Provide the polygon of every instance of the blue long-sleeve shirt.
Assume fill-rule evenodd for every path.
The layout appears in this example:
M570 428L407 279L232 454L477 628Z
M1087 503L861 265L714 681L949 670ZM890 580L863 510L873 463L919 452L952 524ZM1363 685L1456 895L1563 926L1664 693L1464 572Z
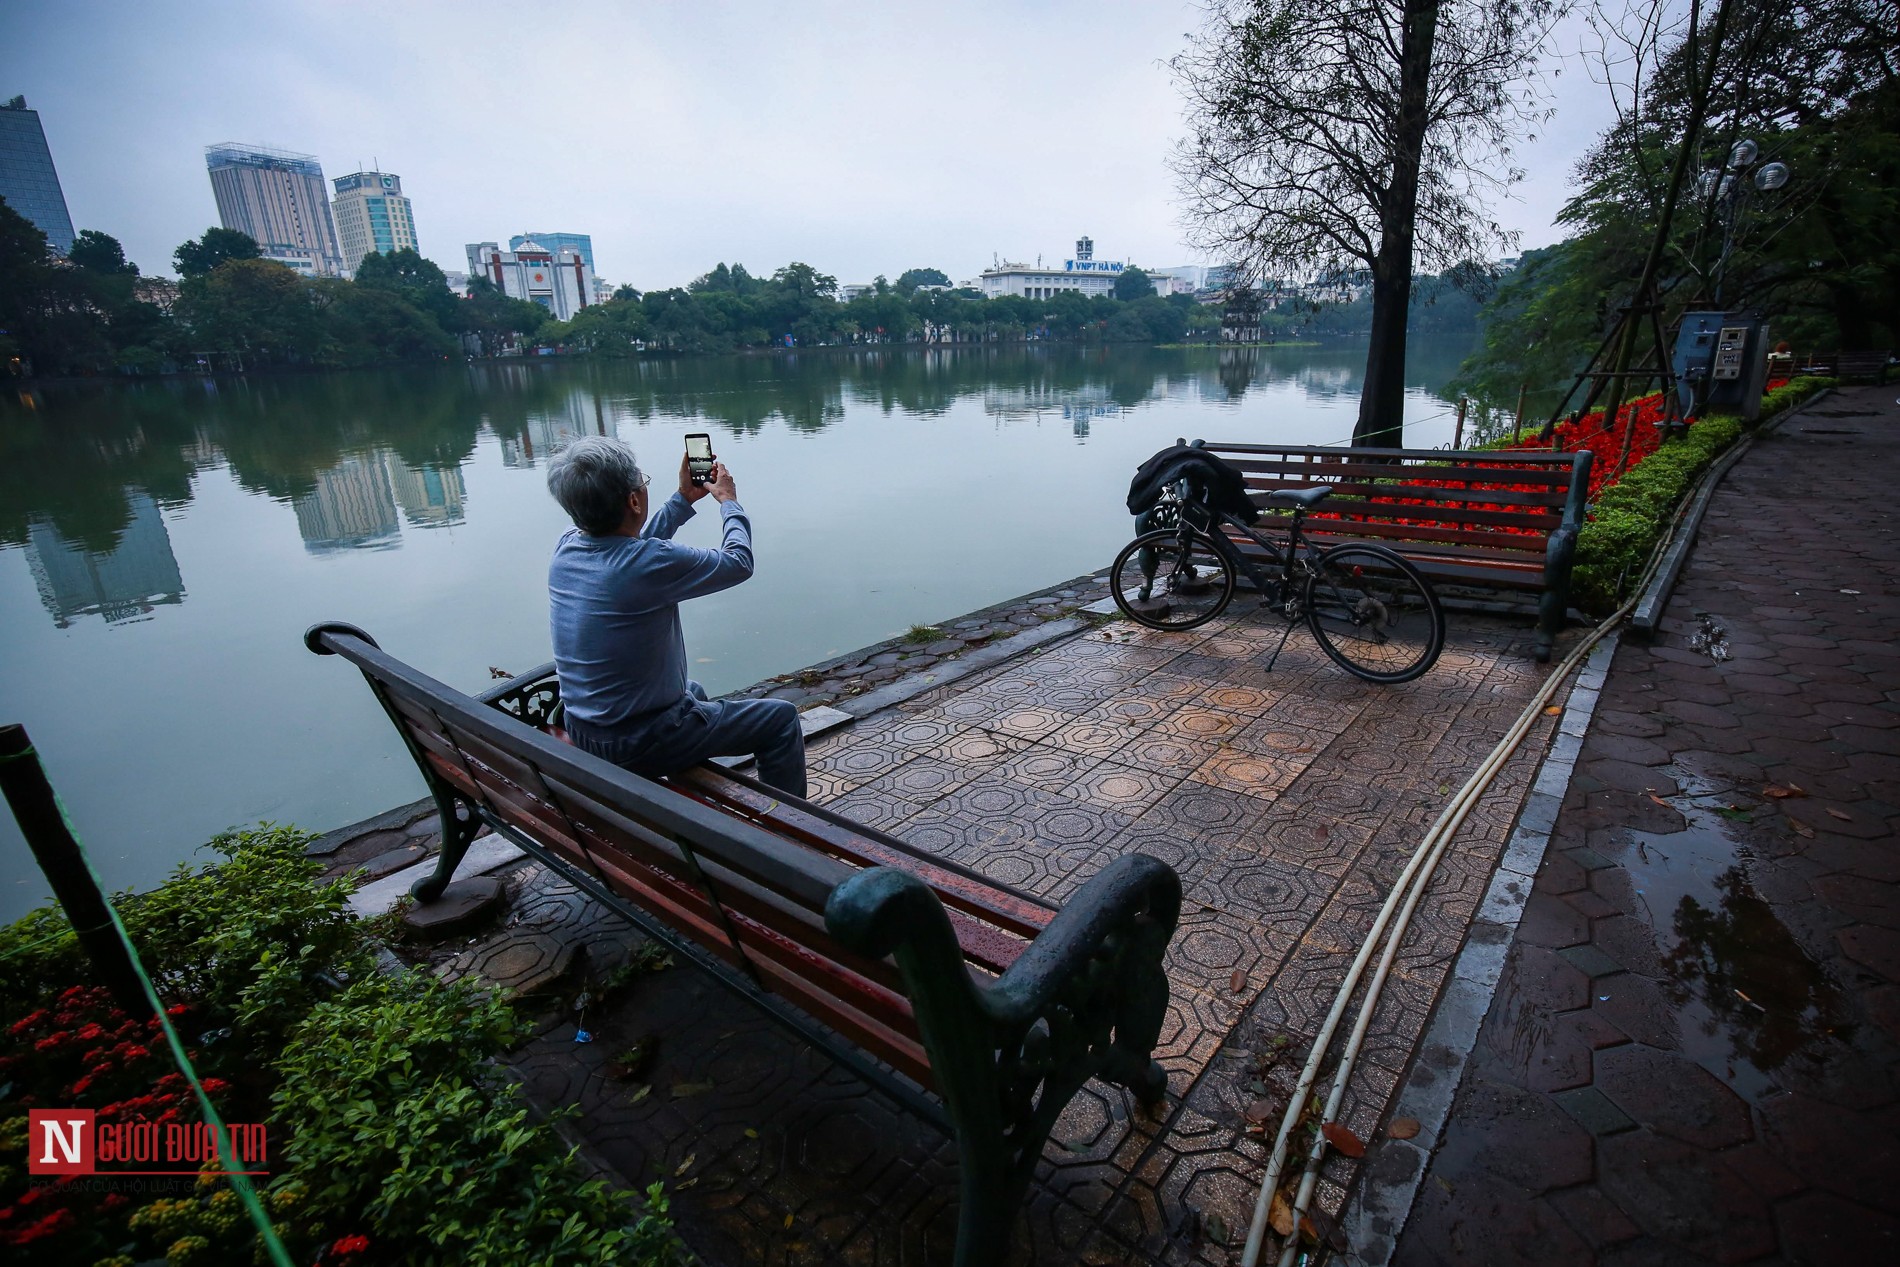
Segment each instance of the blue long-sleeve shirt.
M723 539L718 551L674 543L670 538L696 511L676 492L652 515L638 538L594 535L570 528L559 540L550 565L549 582L552 645L566 713L599 730L616 730L647 720L676 705L687 695L687 661L678 610L679 602L733 587L750 577L754 567L748 518L736 500L721 504Z

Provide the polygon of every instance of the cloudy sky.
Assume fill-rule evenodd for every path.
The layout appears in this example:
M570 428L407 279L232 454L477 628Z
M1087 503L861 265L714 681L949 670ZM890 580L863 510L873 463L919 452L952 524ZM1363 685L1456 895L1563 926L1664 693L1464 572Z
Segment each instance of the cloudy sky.
M551 3L427 0L8 0L7 39L0 47L0 98L20 93L40 112L76 227L113 233L146 272L169 272L171 248L217 221L202 148L229 140L315 153L331 178L375 163L403 178L424 253L449 270L463 267L463 244L537 230L591 232L601 275L646 289L684 283L723 259L763 272L797 258L848 281L933 265L962 280L1001 255L1060 258L1080 232L1094 235L1099 254L1157 266L1189 262L1165 158L1179 133L1180 105L1165 65L1199 21L1199 5L1178 0L985 0L855 3ZM1549 243L1576 155L1607 119L1608 104L1573 59L1550 83L1557 117L1520 155L1530 177L1495 214L1530 247Z

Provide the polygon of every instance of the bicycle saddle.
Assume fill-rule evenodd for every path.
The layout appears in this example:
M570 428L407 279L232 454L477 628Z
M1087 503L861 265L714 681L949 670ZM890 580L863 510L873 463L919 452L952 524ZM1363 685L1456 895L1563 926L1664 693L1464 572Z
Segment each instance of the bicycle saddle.
M1309 509L1326 497L1330 495L1333 490L1330 485L1317 485L1302 489L1276 489L1269 492L1267 496L1268 503L1289 504L1296 505L1304 509Z

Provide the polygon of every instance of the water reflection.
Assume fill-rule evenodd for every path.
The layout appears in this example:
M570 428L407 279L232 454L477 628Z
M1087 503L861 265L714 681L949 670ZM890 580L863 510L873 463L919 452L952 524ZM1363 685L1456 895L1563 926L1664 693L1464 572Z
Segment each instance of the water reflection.
M202 473L227 467L240 489L289 509L309 553L398 549L404 530L461 525L469 514L463 469L484 433L495 438L503 468L533 468L578 434L612 434L660 419L735 436L754 437L774 425L809 436L837 424L851 407L934 419L969 401L1000 424L1061 418L1078 445L1100 440L1094 429L1128 409L1165 404L1231 406L1251 393L1289 386L1314 399L1357 393L1364 349L1344 344L1332 347L1182 349L960 346L589 363L524 362L382 372L50 386L0 404L0 546L27 546L46 608L60 628L89 613L120 621L185 597L162 514L189 506ZM1409 370L1415 386L1434 388L1454 371L1464 344L1418 340Z
M1691 803L1684 811L1689 822L1683 831L1662 835L1637 835L1626 864L1657 929L1666 993L1677 1009L1683 1052L1752 1101L1779 1087L1776 1074L1794 1055L1813 1057L1851 1034L1840 990L1749 879L1750 857L1715 809Z
M128 517L105 549L96 549L84 539L65 536L51 520L37 519L28 526L26 548L28 565L41 601L57 628L65 628L80 616L96 614L113 624L149 618L157 605L182 603L185 589L160 508L151 496L139 491L125 497Z

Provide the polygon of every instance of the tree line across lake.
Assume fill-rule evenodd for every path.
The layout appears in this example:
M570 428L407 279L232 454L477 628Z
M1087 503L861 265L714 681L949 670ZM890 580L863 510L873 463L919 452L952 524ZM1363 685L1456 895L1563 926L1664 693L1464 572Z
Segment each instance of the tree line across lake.
M508 297L484 279L474 279L466 297L449 290L441 268L411 250L365 257L352 280L307 277L260 256L256 243L240 232L214 227L173 253L180 281L143 278L115 238L95 230L82 231L64 260L49 252L44 234L0 200L0 364L30 375L146 374L195 369L344 368L448 359L526 345L611 356L646 350L714 354L756 347L908 342L919 338L961 342L1048 340L1152 344L1217 340L1225 308L1182 294L1160 297L1141 269L1124 271L1112 296L984 297L969 289L950 289L940 269L915 268L841 303L835 279L797 261L762 277L723 262L685 287L640 292L627 285L563 323L537 304ZM1263 340L1362 334L1370 307L1360 302L1288 302L1257 314ZM1477 303L1464 289L1426 279L1413 306L1416 328L1448 332L1475 330Z

